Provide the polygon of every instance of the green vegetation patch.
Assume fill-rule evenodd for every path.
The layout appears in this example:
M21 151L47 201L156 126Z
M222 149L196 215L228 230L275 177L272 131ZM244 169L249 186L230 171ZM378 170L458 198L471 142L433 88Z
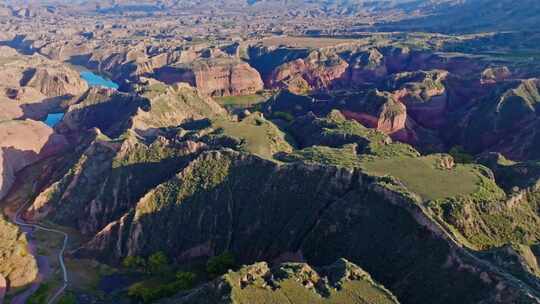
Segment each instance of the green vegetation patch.
M33 293L27 300L27 304L46 304L49 295L50 287L48 284L45 283L40 285L36 292Z
M233 120L221 119L215 120L213 124L215 128L221 129L225 135L240 139L242 142L242 148L252 153L270 160L276 152L292 151L292 148L286 138L286 134L271 122L267 120L259 113L254 113L239 122L231 121Z
M228 109L248 108L256 104L266 101L267 97L262 94L251 94L253 95L235 96L215 97L214 100L219 104L223 106Z
M321 164L349 168L359 167L359 160L356 153L356 145L354 144L344 145L342 148L335 148L324 146L312 146L301 150L297 150L292 153L281 155L279 159L283 161L290 162L300 161L304 162Z
M393 157L402 156L415 157L420 155L412 146L406 144L393 142L387 135L377 130L367 128L356 121L346 119L341 112L337 110L333 110L325 117L320 118L313 115L308 115L298 118L290 127L292 133L296 140L306 146L318 145L319 146L328 146L338 148L346 144L358 144L358 154L381 157Z
M393 303L398 303L397 299L387 290L373 281L369 275L355 265L344 260L342 260L330 266L319 269L315 269L306 264L292 263L286 263L275 269L270 270L265 262L243 267L240 271L227 274L223 277L232 286L231 297L232 302L236 304L261 303L277 304L282 303L309 304L322 303L349 304L376 303L380 304ZM338 263L345 264L347 268L337 267Z
M409 190L418 194L425 200L433 200L471 194L476 191L481 180L479 173L474 166L458 165L450 169L440 168L441 157L439 154L430 156L414 158L408 157L401 157L385 159L375 159L363 161L361 166L367 173L374 174L379 176L390 175L395 177L402 181Z

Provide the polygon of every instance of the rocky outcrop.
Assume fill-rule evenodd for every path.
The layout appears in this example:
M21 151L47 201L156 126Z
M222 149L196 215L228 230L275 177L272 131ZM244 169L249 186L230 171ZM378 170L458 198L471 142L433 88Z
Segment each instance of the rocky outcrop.
M142 89L141 93L149 102L149 107L147 111L138 111L137 115L133 118L133 129L146 133L158 128L174 127L188 121L216 118L225 115L226 111L211 98L198 90L185 83L181 83L170 86L161 83L158 83L148 86Z
M116 91L117 90L102 88L91 88L77 99L68 109L62 121L57 127L58 131L63 133L78 132L82 132L92 128L99 128L106 136L117 137L132 125L132 117L141 109L148 109L149 105L149 101L144 98Z
M389 76L386 85L388 90L393 92L396 99L406 105L408 115L422 126L434 129L441 127L446 122L446 116L449 112L448 105L448 95L444 83L449 73L443 70L435 70L431 71L403 72Z
M2 70L0 77L0 120L19 119L23 118L42 119L51 111L60 112L61 101L83 93L88 87L85 81L81 79L79 73L62 63L46 59L41 55L26 56L19 54L13 49L4 46L0 48L0 66Z
M276 68L270 76L268 83L271 88L285 88L296 94L300 94L320 89L331 89L333 84L344 76L345 72L349 65L335 53L321 50L310 53L308 57L301 59L297 59L291 62L286 63Z
M303 49L267 48L252 48L251 62L262 74L267 88L286 88L297 93L304 93L310 90L353 89L376 86L387 89L387 85L394 77L394 84L408 79L412 82L421 82L420 78L424 75L425 82L431 77L431 85L439 83L446 78L445 71L459 75L466 75L472 72L482 73L482 67L469 58L456 56L448 57L428 51L417 50L392 44L378 47L368 46L352 43L348 45L324 48L307 51ZM438 95L436 87L430 86L431 94ZM429 72L410 72L422 70Z
M247 63L239 61L235 59L223 58L214 58L216 59L198 60L190 64L170 66L157 70L155 76L159 80L169 84L184 82L188 83L199 90L203 94L210 96L227 96L248 95L253 94L263 89L263 84L259 73Z
M54 134L53 130L41 122L29 120L23 121L12 121L0 122L0 198L6 195L14 181L16 172L29 165L43 158L51 155L61 150L66 144L65 138L60 135Z
M407 107L391 94L386 92L373 91L364 98L355 103L351 103L347 110L342 112L347 118L356 120L365 126L376 129L390 135L399 136L401 140L405 141L412 140L407 135L406 131L407 113Z
M26 286L36 280L38 275L38 268L36 260L29 250L27 240L25 234L20 231L18 227L10 223L0 214L0 302L3 298L3 293L7 290L4 288L16 288Z
M499 84L496 89L491 90L490 94L478 101L466 116L458 117L448 122L455 127L445 129L445 134L455 142L464 146L473 153L485 152L489 146L489 151L499 152L513 160L540 159L540 151L537 147L540 142L540 135L539 131L540 121L538 110L540 102L540 82L537 78L519 81L515 81Z
M398 300L385 288L372 280L369 274L357 266L343 259L341 259L329 266L314 268L304 263L285 263L272 268L265 262L244 266L238 270L227 274L216 280L197 289L172 299L165 300L159 303L218 303L226 298L228 302L235 304L261 302L267 301L271 303L285 303L295 298L295 303L332 303L337 300L349 303L365 303L398 304Z
M489 68L483 71L481 75L481 83L484 84L492 84L506 80L512 76L512 74L508 67L504 66L500 67L497 67Z
M110 89L100 88L92 88L75 100L66 113L62 122L57 128L61 132L68 132L83 131L93 128L97 128L111 138L115 138L130 129L141 134L149 134L155 132L160 128L175 127L187 121L219 116L227 113L214 100L201 94L195 89L184 83L169 86L155 81L138 87L138 94L129 94Z
M53 97L72 96L80 94L85 91L88 87L85 81L81 79L79 73L60 62L49 60L40 55L26 56L19 54L12 49L7 47L2 47L2 53L0 56L3 59L0 65L6 68L0 77L2 81L2 87L16 89L20 87L34 88L46 97Z
M351 63L348 73L348 80L353 84L358 84L374 82L379 80L384 77L389 73L388 68L385 64L384 60L387 58L377 49L369 49L369 50L351 55L350 61Z
M59 66L55 69L50 68L42 68L40 67L26 71L25 76L21 83L22 86L32 87L36 89L46 96L50 97L65 96L74 96L80 94L88 89L88 86L86 82L80 78L79 73L69 68Z

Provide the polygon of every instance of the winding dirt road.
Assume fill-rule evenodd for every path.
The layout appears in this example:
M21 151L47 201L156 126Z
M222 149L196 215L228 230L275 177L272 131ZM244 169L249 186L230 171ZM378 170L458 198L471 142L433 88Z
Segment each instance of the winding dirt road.
M67 246L69 240L69 236L65 232L54 229L47 228L36 224L30 224L25 222L20 218L20 214L26 205L22 205L17 211L15 215L13 220L15 224L19 225L21 228L24 227L45 231L62 235L64 238L63 245L61 249L58 254L58 259L61 269L63 273L63 284L51 298L49 299L48 304L54 303L67 287L69 282L68 277L67 270L64 261L64 253Z

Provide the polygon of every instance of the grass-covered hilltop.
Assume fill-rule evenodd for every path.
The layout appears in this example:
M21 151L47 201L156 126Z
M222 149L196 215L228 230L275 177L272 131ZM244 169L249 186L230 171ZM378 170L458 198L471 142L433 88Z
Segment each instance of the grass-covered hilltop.
M387 304L477 304L540 303L540 33L536 28L540 5L534 1L437 0L433 1L273 1L215 0L207 1L91 1L72 3L54 0L46 2L0 1L0 303L59 304L147 304Z

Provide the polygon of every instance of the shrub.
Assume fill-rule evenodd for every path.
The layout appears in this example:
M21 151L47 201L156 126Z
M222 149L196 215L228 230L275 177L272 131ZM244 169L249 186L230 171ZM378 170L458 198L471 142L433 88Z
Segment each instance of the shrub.
M235 259L232 253L228 252L225 252L220 255L212 257L208 260L206 270L209 275L215 277L221 275L225 273L230 269L235 268Z
M139 269L143 269L146 265L146 264L145 260L141 257L137 256L127 256L122 262L122 266L126 268L135 270Z
M29 297L26 303L29 304L45 304L47 303L48 293L50 288L48 284L44 283L46 284L41 284L37 291Z
M154 289L145 286L144 282L139 282L130 286L128 290L128 296L136 299L141 300L146 303L148 303L153 300L155 296Z
M459 146L454 146L449 152L450 155L454 158L455 162L460 163L466 164L473 163L474 161L474 157L466 152L463 147Z
M181 289L189 289L193 287L195 280L196 276L194 273L188 272L177 272L176 275L176 283L178 288Z
M160 299L173 296L180 291L189 289L193 287L195 278L195 274L188 272L178 272L176 275L176 280L166 284L160 284L157 286L149 281L136 283L130 286L128 290L128 296L145 303L152 303L157 300Z
M288 122L292 122L294 120L294 116L291 114L287 112L286 112L277 111L272 114L272 117L278 119L282 119Z
M148 267L150 272L155 274L158 273L163 272L168 264L168 259L164 252L160 251L153 254L148 258L148 263L147 261Z

